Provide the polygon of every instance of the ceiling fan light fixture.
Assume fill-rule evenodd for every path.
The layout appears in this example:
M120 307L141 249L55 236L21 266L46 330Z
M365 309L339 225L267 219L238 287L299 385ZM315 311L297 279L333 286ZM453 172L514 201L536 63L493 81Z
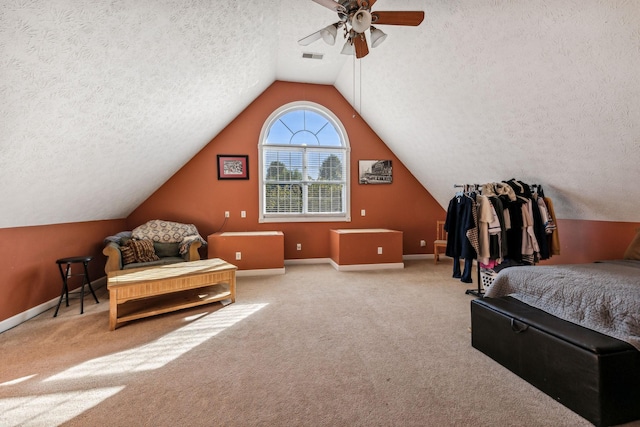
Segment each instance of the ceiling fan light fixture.
M386 33L385 33L381 30L372 26L370 27L371 33L371 45L372 47L376 47L380 45L386 39L387 35Z
M357 33L362 33L367 30L370 26L372 21L371 13L365 9L360 8L353 16L351 22L352 29Z
M355 55L355 50L353 45L350 39L346 41L341 51L341 54L348 55Z
M330 25L321 30L321 36L326 43L332 46L335 44L336 37L337 33L337 27L334 23Z

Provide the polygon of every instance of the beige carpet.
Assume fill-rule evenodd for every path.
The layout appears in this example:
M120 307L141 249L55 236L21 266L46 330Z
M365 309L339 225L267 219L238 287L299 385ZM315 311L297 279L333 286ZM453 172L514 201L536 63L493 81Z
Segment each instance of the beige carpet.
M450 260L437 265L427 260L406 262L406 269L359 272L338 272L328 265L287 265L285 276L239 277L237 302L224 307L217 304L135 321L108 332L108 296L104 287L99 290L100 305L86 297L84 315L80 315L78 299L52 319L53 309L0 335L0 425L69 426L507 426L585 426L589 423L471 347L468 285L451 278Z

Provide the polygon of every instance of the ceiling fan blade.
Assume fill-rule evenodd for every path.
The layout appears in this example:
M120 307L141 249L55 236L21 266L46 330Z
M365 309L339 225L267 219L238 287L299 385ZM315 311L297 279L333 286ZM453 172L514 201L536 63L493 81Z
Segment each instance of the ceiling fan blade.
M364 33L357 33L353 39L354 49L355 47L356 58L361 59L369 53L368 45Z
M321 31L323 30L318 31L299 40L298 39L298 44L304 46L306 46L320 39L321 37Z
M424 11L380 11L378 12L372 12L372 24L379 25L394 25L417 26L424 20Z
M344 11L344 7L340 4L333 0L311 0L313 1L318 4L319 4L336 12L343 11Z

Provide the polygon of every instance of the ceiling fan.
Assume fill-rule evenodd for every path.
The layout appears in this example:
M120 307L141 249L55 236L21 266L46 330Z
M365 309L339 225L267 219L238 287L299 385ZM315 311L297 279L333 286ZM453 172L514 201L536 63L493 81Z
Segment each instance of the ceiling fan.
M418 26L424 19L424 11L382 11L372 12L371 8L377 0L311 0L338 13L339 21L299 40L300 45L306 46L321 38L330 45L334 44L338 29L343 28L346 41L341 53L346 54L355 54L358 59L362 58L370 52L365 33L369 29L372 47L376 47L388 36L373 25L389 25Z

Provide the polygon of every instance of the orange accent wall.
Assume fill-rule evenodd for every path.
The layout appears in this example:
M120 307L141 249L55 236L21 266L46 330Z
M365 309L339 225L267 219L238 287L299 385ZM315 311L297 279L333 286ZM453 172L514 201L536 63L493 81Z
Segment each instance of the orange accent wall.
M333 86L304 84L277 81L251 104L199 153L132 213L127 219L129 230L151 219L164 219L195 224L203 237L218 231L283 231L285 238L284 259L330 258L329 230L339 228L385 228L403 231L403 254L432 254L436 220L445 218L445 211L395 156L384 143ZM302 100L311 101L325 106L338 116L347 131L351 147L351 222L313 223L272 223L262 224L258 222L258 144L262 126L273 111L285 104ZM389 159L393 161L393 184L358 185L358 160ZM231 181L217 181L216 156L219 154L249 155L249 180ZM230 217L224 225L224 211L230 211ZM302 251L296 251L296 243L302 243ZM420 247L420 239L427 242L427 247ZM243 209L248 215L242 219L240 213ZM366 210L366 217L359 216L362 209ZM206 258L206 250L200 253Z
M124 229L125 220L116 220L87 222L0 229L0 257L2 264L0 271L0 322L58 297L63 283L55 260L63 257L91 255L95 258L89 263L89 273L92 280L103 277L106 258L102 253L104 238Z
M636 223L558 219L558 227L561 249L560 255L554 256L549 260L541 262L541 264L562 264L587 263L599 260L621 259L626 249L635 235L640 223Z

